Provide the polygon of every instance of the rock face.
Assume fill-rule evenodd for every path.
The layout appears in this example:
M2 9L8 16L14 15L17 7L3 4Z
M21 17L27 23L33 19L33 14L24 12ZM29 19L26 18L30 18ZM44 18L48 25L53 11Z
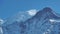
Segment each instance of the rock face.
M31 18L26 20L26 21L23 22L23 21L18 22L16 21L13 23L6 26L2 26L3 30L4 33L2 34L60 34L60 17L56 15L58 14L54 13L52 9L48 7L47 7L43 9L38 12L37 13L36 15Z

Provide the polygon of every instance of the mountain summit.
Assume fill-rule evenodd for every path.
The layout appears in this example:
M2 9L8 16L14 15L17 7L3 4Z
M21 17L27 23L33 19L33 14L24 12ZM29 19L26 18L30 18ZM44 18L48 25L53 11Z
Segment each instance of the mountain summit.
M59 17L60 15L58 16L58 14L54 12L51 8L47 7L45 7L45 8L41 10L38 12L37 11L36 17L42 17L43 15L49 16L51 18L56 18L57 19L58 18L60 18L60 17ZM46 16L44 16L44 17L45 17Z

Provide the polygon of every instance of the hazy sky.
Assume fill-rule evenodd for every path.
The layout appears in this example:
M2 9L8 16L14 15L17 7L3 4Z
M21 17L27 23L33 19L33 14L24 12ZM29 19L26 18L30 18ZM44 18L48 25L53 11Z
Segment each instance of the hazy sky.
M45 7L51 7L55 12L60 13L60 0L0 0L0 18L4 18L4 19L9 17L19 12L20 11L25 11L33 9L40 10Z

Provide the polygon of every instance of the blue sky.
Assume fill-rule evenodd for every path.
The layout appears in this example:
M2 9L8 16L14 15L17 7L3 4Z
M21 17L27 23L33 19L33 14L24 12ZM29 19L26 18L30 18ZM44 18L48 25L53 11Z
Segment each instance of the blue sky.
M55 12L60 13L60 0L0 0L0 18L6 19L7 18L19 12L20 11L26 11L32 9L40 10L45 7L51 7Z

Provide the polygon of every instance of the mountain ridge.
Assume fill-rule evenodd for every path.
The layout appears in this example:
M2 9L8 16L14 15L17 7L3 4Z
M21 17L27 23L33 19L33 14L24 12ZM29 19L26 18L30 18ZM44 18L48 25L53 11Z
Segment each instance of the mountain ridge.
M7 26L3 26L4 31L7 31L8 34L14 34L12 33L17 34L17 33L20 34L42 34L46 32L50 33L49 32L51 31L52 34L52 29L54 33L54 29L57 30L59 29L55 29L56 27L55 28L51 28L53 24L53 27L55 23L56 25L55 21L54 23L51 22L53 18L53 20L56 19L54 20L60 19L60 17L56 16L52 11L54 11L50 8L45 8L43 9L41 11L37 12L38 13L34 16L30 18L23 22L24 21L19 22L15 21L14 23L6 25ZM50 31L48 31L49 29ZM57 22L57 24L58 24L58 23ZM17 32L16 33L16 31L17 31Z

